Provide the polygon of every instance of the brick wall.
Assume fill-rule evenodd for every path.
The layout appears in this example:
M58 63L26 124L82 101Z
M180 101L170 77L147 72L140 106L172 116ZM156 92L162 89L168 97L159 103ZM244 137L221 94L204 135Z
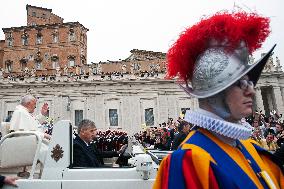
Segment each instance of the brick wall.
M2 62L9 60L13 62L13 72L21 72L22 68L21 61L26 60L28 69L31 69L35 67L35 63L37 58L41 61L43 69L52 69L52 57L58 57L58 63L61 68L68 64L68 57L71 56L75 58L75 64L79 66L82 62L82 59L87 59L86 50L87 47L86 40L82 40L81 33L87 33L80 25L59 25L54 28L44 27L46 26L38 27L29 27L25 28L21 31L13 30L7 33L12 33L13 39L13 46L9 47L5 43L3 59ZM69 40L69 31L71 27L75 34L74 42ZM25 33L28 37L28 45L22 45L22 35ZM39 32L42 37L42 43L40 44L37 43L37 36ZM56 44L53 40L53 34L57 33L58 37L58 41Z
M27 26L39 25L52 24L56 24L54 23L61 24L62 24L64 19L52 13L52 9L48 9L40 7L30 6L32 5L28 5L26 6L27 14Z
M60 17L52 13L51 12L50 19L50 23L49 21L50 25L52 23L63 23L63 18Z

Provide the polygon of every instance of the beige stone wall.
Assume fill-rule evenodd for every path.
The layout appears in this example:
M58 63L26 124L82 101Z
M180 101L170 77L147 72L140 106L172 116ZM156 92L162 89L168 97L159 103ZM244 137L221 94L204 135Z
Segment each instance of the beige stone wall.
M271 114L270 113L270 111L274 110L280 114L284 114L284 107L283 102L284 92L283 94L284 88L284 73L281 71L276 71L268 72L264 70L257 84L256 90L255 101L255 107L257 111L263 110L261 111L267 115Z
M13 107L15 107L21 96L25 94L28 90L39 98L36 112L39 113L41 105L46 101L50 104L50 116L57 121L63 119L69 119L74 125L75 121L75 110L83 110L84 118L93 119L96 123L98 128L102 129L106 129L110 128L127 130L130 134L141 130L141 126L145 121L145 108L154 108L154 116L155 126L167 120L169 116L175 119L179 116L181 108L197 108L198 104L181 90L173 81L155 80L133 81L121 80L123 81L107 81L63 82L39 83L35 82L27 84L25 83L0 83L0 113L0 119L3 120L7 115L8 111L13 111ZM110 127L109 122L109 109L118 109L118 127ZM68 101L70 102L70 110L67 109Z
M50 116L57 121L63 119L69 119L74 125L75 121L75 110L83 110L83 117L94 120L100 129L117 128L125 130L131 133L141 130L141 126L145 121L145 109L149 108L153 108L155 125L167 121L168 117L177 118L181 112L181 108L188 108L195 109L199 106L197 99L191 98L172 81L162 79L165 75L160 75L159 78L151 77L144 79L143 78L132 80L133 76L127 75L120 79L116 80L101 80L100 75L95 75L85 79L80 79L76 81L67 80L64 76L56 78L56 81L36 81L31 78L26 78L26 81L14 81L6 79L0 81L0 119L2 120L7 116L8 111L12 111L17 104L21 96L29 92L36 95L39 99L37 109L38 114L42 103L48 102L50 106ZM258 83L256 91L255 106L268 115L271 110L275 110L283 114L284 108L283 102L284 76L284 72L272 72L270 73L263 73ZM117 109L118 113L118 127L110 127L109 122L109 109Z

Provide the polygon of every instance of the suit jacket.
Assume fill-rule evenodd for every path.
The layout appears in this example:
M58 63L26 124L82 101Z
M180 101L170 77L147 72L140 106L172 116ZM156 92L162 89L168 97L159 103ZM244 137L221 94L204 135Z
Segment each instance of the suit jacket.
M0 175L0 188L4 185L4 181L5 177Z
M280 161L281 159L283 166L284 164L284 144L282 144L280 148L276 150L277 151L273 154L278 158L279 158Z
M103 158L106 157L111 157L118 156L117 152L112 151L108 152L102 152L97 149L95 145L88 145L78 136L75 137L73 144L73 166L76 167L101 167L104 165Z
M177 135L176 135L173 141L172 148L172 150L177 150L179 146L185 139L187 135L186 133L181 132Z

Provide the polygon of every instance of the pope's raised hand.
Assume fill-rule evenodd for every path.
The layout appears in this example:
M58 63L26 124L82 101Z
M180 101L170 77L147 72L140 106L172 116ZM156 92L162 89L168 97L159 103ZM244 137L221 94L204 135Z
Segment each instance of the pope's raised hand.
M41 114L45 116L47 115L49 108L48 104L46 103L44 103L41 109Z

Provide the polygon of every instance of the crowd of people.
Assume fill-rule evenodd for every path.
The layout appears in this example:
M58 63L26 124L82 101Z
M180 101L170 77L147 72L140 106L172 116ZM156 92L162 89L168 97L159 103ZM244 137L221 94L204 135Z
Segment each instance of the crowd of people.
M123 145L128 144L128 137L127 132L118 130L111 130L101 131L102 130L98 131L96 137L92 142L92 144L96 145L98 149L99 149L102 151L118 151Z
M68 71L64 68L56 70L56 72L47 74L48 73L36 73L34 69L33 73L29 72L28 73L24 72L19 74L12 74L8 73L2 74L5 72L0 67L0 81L15 82L47 82L62 81L66 81L89 80L109 80L132 79L135 75L135 79L157 78L165 73L165 68L161 69L157 70L158 69L142 70L132 70L131 72L127 71L116 71L110 72L96 71L100 68L93 67L95 68L88 67L87 69L82 66L75 66L75 71Z
M72 74L68 76L47 75L42 75L31 77L25 77L20 75L14 76L15 75L10 75L5 78L0 79L0 81L9 82L28 82L26 83L33 82L51 82L62 81L66 82L79 81L90 81L111 80L121 80L138 79L138 80L150 78L160 78L162 79L164 75L163 73L157 73L145 71L146 72L140 72L140 73L136 75L132 74L127 74L107 73L103 73L99 75L80 75Z
M262 112L255 111L252 115L247 117L242 120L242 124L250 125L253 129L253 132L251 134L251 139L255 140L260 146L269 151L278 155L278 158L282 160L284 165L284 154L280 152L280 147L284 148L284 123L281 115L277 114L275 111L271 111L269 116L264 115ZM156 127L149 127L144 130L139 132L135 134L135 138L146 148L150 149L171 150L176 150L186 137L190 130L194 129L194 125L185 121L179 116L175 122L172 118L169 118L167 123L165 122Z
M191 124L179 118L175 121L174 122L172 118L169 118L166 124L166 122L161 123L158 127L147 127L144 131L140 131L140 132L134 135L136 139L140 143L146 148L150 149L171 150L176 150L179 145L186 137L190 130L192 126Z
M268 116L266 116L260 112L255 112L253 117L247 119L250 124L253 128L253 133L252 138L257 141L258 141L263 144L263 139L266 139L267 143L268 144L264 144L266 149L270 151L274 151L276 146L281 146L284 142L284 128L282 119L276 114L271 114Z

